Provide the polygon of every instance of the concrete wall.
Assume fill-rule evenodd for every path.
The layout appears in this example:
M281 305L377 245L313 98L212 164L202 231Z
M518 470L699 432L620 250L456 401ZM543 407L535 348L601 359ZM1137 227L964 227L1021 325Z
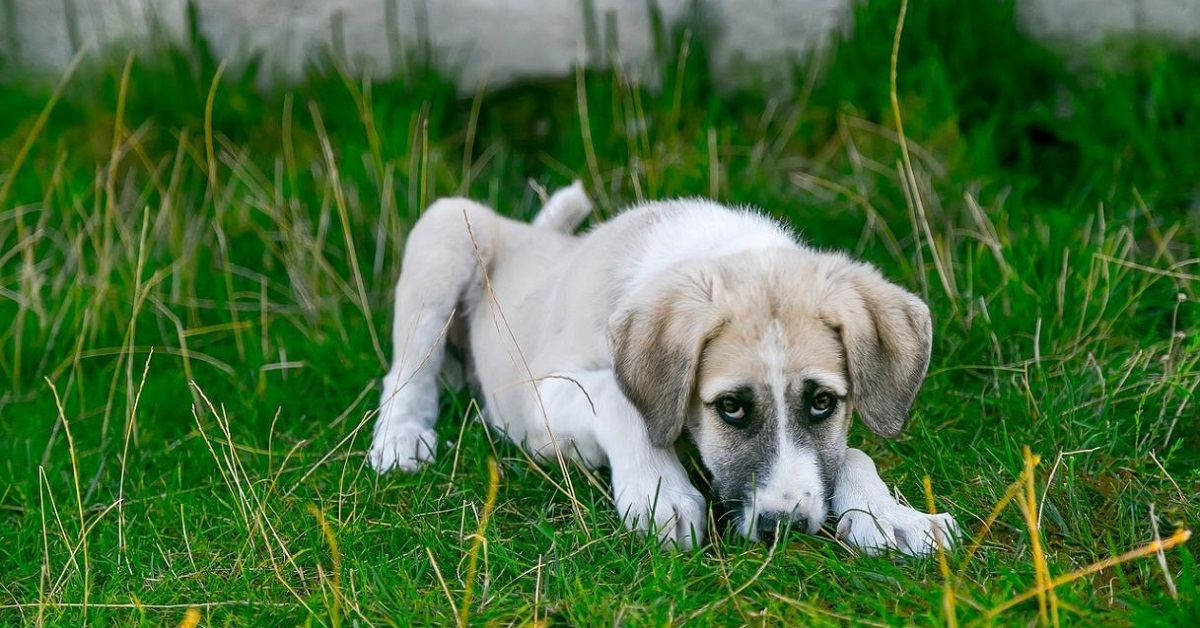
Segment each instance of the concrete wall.
M1106 37L1116 35L1162 40L1172 43L1200 42L1200 0L1024 0L1018 4L1018 12L1026 32L1053 43L1078 46L1096 45Z
M646 0L195 0L202 28L219 56L235 62L260 54L265 65L264 83L285 82L301 77L308 65L331 49L355 72L391 75L428 51L438 66L454 68L463 92L473 92L480 84L495 87L526 78L569 74L578 63L605 64L610 43L615 43L619 61L636 77L652 80L654 41ZM669 27L691 20L706 32L715 77L733 87L750 76L749 67L771 79L787 76L785 60L809 54L829 41L838 28L848 28L852 0L656 0L664 22ZM0 54L13 64L55 77L87 41L96 49L119 53L122 48L165 39L182 41L186 26L186 0L0 0ZM1200 43L1200 0L1021 0L1018 11L1027 32L1067 47L1091 45L1110 35L1134 35Z
M179 40L183 33L185 1L177 0L0 0L0 53L9 63L35 71L56 74L66 67L78 49L88 42L95 43L94 49L120 48L127 41L147 43L162 38Z

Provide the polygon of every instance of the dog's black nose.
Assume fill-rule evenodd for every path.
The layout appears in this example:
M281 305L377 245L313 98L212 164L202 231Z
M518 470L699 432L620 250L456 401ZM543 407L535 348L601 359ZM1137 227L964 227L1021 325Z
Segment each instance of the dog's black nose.
M755 527L759 539L768 543L773 543L776 539L777 535L781 535L791 522L780 513L761 513L756 516Z

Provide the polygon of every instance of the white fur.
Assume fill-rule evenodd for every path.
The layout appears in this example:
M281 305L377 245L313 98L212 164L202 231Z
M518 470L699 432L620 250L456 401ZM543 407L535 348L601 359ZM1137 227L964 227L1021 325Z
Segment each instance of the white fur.
M664 218L654 224L653 238L646 238L636 264L617 269L619 280L626 286L628 294L634 294L670 268L688 260L717 258L721 256L780 247L796 247L796 242L779 224L759 214L747 211L734 211L702 198L662 202L657 210Z
M757 540L758 532L755 523L757 514L761 512L789 512L802 515L807 523L807 532L814 533L819 530L827 515L822 480L818 463L814 452L797 447L781 434L779 442L780 450L764 483L754 489L754 498L746 506L742 522L743 534Z
M776 430L777 455L771 468L763 482L755 487L752 499L745 505L742 520L743 534L757 541L759 534L756 522L759 513L768 512L795 513L808 522L808 533L814 533L819 529L827 514L824 498L824 485L815 453L796 446L787 433L786 399L787 381L785 374L787 359L782 353L784 347L783 334L776 320L763 337L759 350L770 378L770 389L773 396L776 416L771 418Z
M592 203L586 194L580 181L576 181L570 186L557 191L548 199L546 204L534 219L533 226L550 229L565 233L571 233L578 227L592 210Z
M959 534L957 523L950 514L926 514L898 503L892 496L878 474L874 462L864 453L856 449L848 449L834 490L833 508L840 516L836 534L870 555L891 549L911 555L925 555L937 550L938 545L947 548L954 546Z
M673 451L653 447L647 440L635 436L645 430L641 416L623 395L610 369L565 374L544 380L538 387L547 416L546 424L531 427L523 439L527 446L547 456L553 455L554 448L550 438L557 438L562 449L564 435L582 455L576 457L586 465L599 466L607 461L611 468L614 499L618 513L630 529L645 532L654 531L663 545L673 543L685 549L690 548L703 538L706 511L704 498L691 483L684 468Z

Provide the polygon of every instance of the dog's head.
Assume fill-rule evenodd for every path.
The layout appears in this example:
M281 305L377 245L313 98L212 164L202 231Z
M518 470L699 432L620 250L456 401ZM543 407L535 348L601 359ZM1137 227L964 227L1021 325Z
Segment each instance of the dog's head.
M781 249L682 263L635 292L609 323L616 375L625 394L644 415L651 440L657 446L670 447L687 428L712 479L717 499L732 512L739 532L754 539L773 534L780 524L816 532L826 518L837 472L845 450L852 408L879 436L899 435L928 366L932 335L929 309L918 297L886 281L874 268L837 255L803 250Z

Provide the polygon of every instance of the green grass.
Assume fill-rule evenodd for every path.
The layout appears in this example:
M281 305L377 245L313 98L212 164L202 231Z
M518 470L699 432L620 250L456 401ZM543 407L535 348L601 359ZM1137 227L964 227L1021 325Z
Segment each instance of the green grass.
M377 477L363 462L387 351L389 300L407 229L433 197L463 193L525 218L540 205L533 184L553 189L581 177L605 214L642 198L700 194L763 207L790 220L815 244L849 250L928 298L936 318L932 369L903 438L885 442L856 427L851 440L875 457L886 480L915 504L925 504L921 480L928 474L938 502L974 534L1023 470L1023 446L1042 456L1034 481L1046 567L1062 575L1197 524L1200 519L1200 298L1200 63L1184 56L1135 47L1127 68L1077 73L1013 31L1007 4L910 8L899 59L898 99L912 156L912 185L906 185L889 99L888 72L897 6L872 1L817 82L788 99L717 94L705 73L702 41L665 47L663 90L633 90L617 75L596 72L459 101L448 81L432 73L373 83L333 73L276 96L254 92L252 76L218 75L210 56L174 52L80 69L51 108L48 88L11 81L0 100L0 512L0 624L174 625L195 605L205 625L450 625L462 609L474 625L699 625L1029 625L1041 622L1036 599L991 616L988 611L1035 587L1037 568L1029 528L1015 503L1002 511L975 554L950 552L948 586L936 561L861 557L824 535L791 537L774 549L725 536L693 553L664 552L624 531L608 500L606 474L572 470L539 467L473 420L470 394L448 396L439 430L454 446L420 474ZM1194 541L1059 585L1048 604L1063 625L1194 625L1200 613ZM499 463L498 492L485 531L475 536L488 505L488 458Z

